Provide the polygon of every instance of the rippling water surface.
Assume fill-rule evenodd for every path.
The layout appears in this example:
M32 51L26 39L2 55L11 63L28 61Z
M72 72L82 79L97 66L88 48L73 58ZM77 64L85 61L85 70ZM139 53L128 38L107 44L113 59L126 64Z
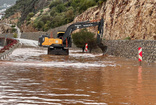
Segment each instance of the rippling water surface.
M43 105L106 105L156 105L156 66L153 64L149 65L144 62L142 67L138 67L138 62L134 60L130 60L109 56L103 56L99 54L88 54L80 53L77 51L72 50L69 56L57 56L47 55L45 50L29 48L19 48L14 51L6 61L0 61L0 104L5 105Z

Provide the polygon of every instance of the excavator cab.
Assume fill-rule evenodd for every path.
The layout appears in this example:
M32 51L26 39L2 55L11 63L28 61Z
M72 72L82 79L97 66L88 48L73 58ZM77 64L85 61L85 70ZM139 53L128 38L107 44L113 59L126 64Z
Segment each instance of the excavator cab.
M51 44L48 48L48 54L53 55L69 55L69 50L66 46L65 48L66 45L63 44L63 39L62 41L63 37L63 36L65 32L64 31L61 31L57 32L57 38L55 38L59 41L61 41L61 43L57 43L59 44L55 43ZM50 40L50 39L49 38L49 40Z
M64 31L61 31L57 32L57 38L62 39L65 32Z

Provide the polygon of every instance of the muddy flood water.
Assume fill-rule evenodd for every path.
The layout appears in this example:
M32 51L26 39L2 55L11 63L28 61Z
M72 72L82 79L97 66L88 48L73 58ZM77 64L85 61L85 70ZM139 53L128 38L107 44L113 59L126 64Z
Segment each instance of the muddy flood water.
M28 48L17 48L6 60L0 61L0 105L156 105L156 65L152 64L148 65L147 63L143 62L142 67L138 66L139 65L137 60L133 60L122 58L115 57L111 56L102 56L102 54L96 54L82 53L78 50L70 50L70 56L46 55L47 51L42 49Z

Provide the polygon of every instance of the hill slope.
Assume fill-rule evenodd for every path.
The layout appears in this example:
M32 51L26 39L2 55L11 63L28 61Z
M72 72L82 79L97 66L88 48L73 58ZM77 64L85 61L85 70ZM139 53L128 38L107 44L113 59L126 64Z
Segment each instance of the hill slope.
M12 13L16 13L9 20L20 18L18 20L19 25L21 25L21 29L24 31L37 31L39 30L46 31L51 28L57 27L71 22L74 20L74 22L81 21L99 19L103 17L105 21L104 24L104 39L138 39L155 40L156 38L156 1L154 0L140 0L142 1L136 0L54 0L27 0L25 1L21 0L16 1L16 5L8 10L7 13L6 18L9 13L11 13L9 11L15 11ZM95 28L91 28L90 27L91 31L96 32ZM14 22L17 23L17 21Z
M24 26L22 27L32 27L36 29L37 30L46 31L51 28L57 27L68 23L72 22L74 18L75 17L84 11L88 8L99 4L100 3L101 3L107 0L23 0L18 0L15 5L6 11L6 13L5 17L7 18L13 15L17 12L21 14L20 18L17 20L19 20L18 22L19 26L23 25L24 22ZM25 29L22 30L25 31ZM18 17L13 17L16 18ZM13 19L12 17L11 20Z

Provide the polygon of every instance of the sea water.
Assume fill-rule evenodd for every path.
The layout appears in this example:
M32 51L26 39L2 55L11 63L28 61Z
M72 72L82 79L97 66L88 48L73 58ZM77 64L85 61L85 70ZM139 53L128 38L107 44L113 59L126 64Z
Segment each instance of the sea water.
M10 8L11 6L15 4L16 0L0 0L0 20L5 13L6 9Z

